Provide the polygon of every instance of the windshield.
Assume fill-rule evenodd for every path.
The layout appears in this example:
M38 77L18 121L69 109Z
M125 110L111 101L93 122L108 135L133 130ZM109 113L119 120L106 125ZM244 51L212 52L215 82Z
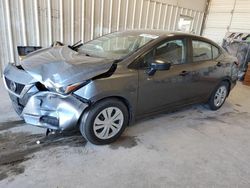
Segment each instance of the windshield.
M138 34L122 32L115 32L98 38L84 44L78 51L81 53L88 54L86 55L100 57L111 59L121 59L129 54L133 52L150 41L158 37L159 36L148 34Z

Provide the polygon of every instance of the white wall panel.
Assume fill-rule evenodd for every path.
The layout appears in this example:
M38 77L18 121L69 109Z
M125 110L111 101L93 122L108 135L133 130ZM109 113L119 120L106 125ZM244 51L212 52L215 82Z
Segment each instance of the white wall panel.
M232 13L231 13L234 8L235 2L235 0L211 0L210 3L207 17L206 22L205 28L203 34L205 36L211 39L220 44L221 44L223 37L224 37L228 27L229 27L232 17Z
M210 5L205 27L203 35L210 38L218 43L222 43L223 38L227 32L237 32L250 33L250 0L211 0L211 4Z
M211 12L207 18L207 22L206 27L209 28L224 28L228 27L229 22L230 24L231 17L231 13L227 13L215 12Z
M211 0L210 3L210 8L209 13L212 12L218 12L223 13L223 12L227 13L231 11L233 9L235 0Z
M248 13L241 13L237 12L239 13L234 13L234 15L232 19L231 28L230 26L230 31L243 32L250 32L250 12Z
M236 0L235 3L235 7L233 13L231 25L229 30L233 32L234 31L239 32L243 32L250 33L250 0Z
M235 12L245 13L243 12L248 13L250 12L250 1L248 0L237 0L235 4Z
M202 22L205 0L193 0L198 6L191 9L190 4L183 0L0 0L0 38L1 42L0 51L0 62L2 67L9 62L19 61L16 46L29 45L47 47L54 41L60 41L68 44L72 44L80 40L87 41L107 33L119 30L134 29L162 29L174 31L177 29L179 17L182 15L193 17L192 30L199 35Z

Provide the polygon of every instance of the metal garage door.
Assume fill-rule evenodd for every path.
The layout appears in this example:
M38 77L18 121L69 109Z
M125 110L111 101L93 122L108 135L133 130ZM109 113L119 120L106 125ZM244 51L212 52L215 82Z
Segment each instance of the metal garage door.
M210 38L218 43L222 43L223 38L227 32L237 32L250 33L250 0L211 0L205 27L203 34L205 36Z
M230 29L229 31L233 32L237 32L250 33L250 0L236 0L235 2L235 6L232 18L232 23L231 21Z

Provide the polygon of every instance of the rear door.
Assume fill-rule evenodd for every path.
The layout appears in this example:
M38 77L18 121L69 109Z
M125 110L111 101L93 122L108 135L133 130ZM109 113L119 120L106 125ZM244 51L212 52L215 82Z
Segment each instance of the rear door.
M220 49L214 45L209 42L194 38L190 40L190 44L192 51L192 67L193 81L194 87L197 91L197 96L198 96L202 99L206 99L210 94L222 77L223 77L225 69L224 70L225 64L225 62L223 62L221 57L220 56Z

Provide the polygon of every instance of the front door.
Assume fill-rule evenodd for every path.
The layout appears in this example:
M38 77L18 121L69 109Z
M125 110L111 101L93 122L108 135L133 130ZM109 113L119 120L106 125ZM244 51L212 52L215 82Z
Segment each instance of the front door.
M138 100L137 113L139 116L144 114L156 112L164 109L168 106L170 107L187 103L191 100L196 96L196 92L192 86L193 77L192 68L188 63L187 54L187 41L184 39L177 39L173 40L169 40L165 42L160 44L141 58L140 63L141 64L139 72L139 87ZM149 67L150 62L159 59L161 59L167 62L171 62L171 66L169 70L160 71L156 71L154 75L150 76L146 73Z

